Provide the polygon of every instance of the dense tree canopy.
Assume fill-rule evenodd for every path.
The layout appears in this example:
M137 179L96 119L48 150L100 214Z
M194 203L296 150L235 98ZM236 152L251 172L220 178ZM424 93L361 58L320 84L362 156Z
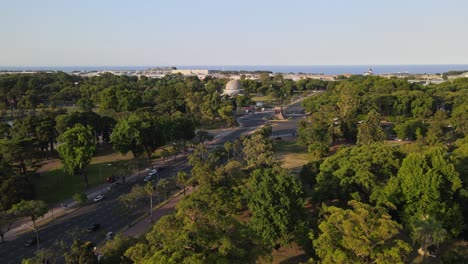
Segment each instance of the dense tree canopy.
M397 173L400 166L403 154L393 147L382 144L373 144L371 145L348 148L344 148L340 150L334 155L324 160L320 167L320 171L316 179L317 183L316 188L317 194L323 197L336 198L349 198L353 193L357 193L364 201L378 203L385 202L385 196L383 191L389 179Z
M253 230L262 238L265 243L274 246L278 244L287 244L291 242L296 232L301 232L305 226L304 211L304 202L302 198L302 188L299 182L292 176L286 173L281 168L266 168L264 169L256 169L252 174L247 184L248 207L252 215L250 223Z
M192 176L181 173L177 183L199 185L194 193L183 199L175 213L164 218L155 225L144 241L115 240L108 246L108 262L169 263L253 263L271 250L304 236L307 222L315 235L313 254L323 262L356 263L362 262L395 263L404 261L409 249L407 242L410 236L425 253L431 245L436 246L458 236L466 230L468 181L467 166L468 78L447 79L443 84L427 84L411 83L402 78L386 78L378 76L337 76L333 82L304 78L294 82L281 74L259 73L258 81L242 75L240 81L246 95L232 98L220 95L228 80L209 76L202 80L197 77L172 74L159 78L118 76L108 73L93 77L81 77L60 72L33 74L0 74L0 114L4 119L0 131L0 234L4 234L13 218L35 210L25 204L34 202L33 177L36 162L55 155L55 147L63 160L66 170L86 176L85 169L97 147L105 147L110 142L116 151L150 159L159 147L170 145L164 149L184 150L187 142L200 143L189 157ZM249 106L254 95L267 95L273 99L272 104L281 104L296 94L311 90L326 90L302 101L308 116L299 122L299 143L307 147L314 161L304 168L300 177L313 188L307 190L311 216L304 220L304 196L300 182L286 172L277 168L270 136L273 128L268 126L250 136L211 150L205 143L213 138L208 132L194 129L236 125L235 108ZM130 217L147 210L152 195L168 196L175 184L172 178L150 187L135 187L132 192L121 196L122 212ZM96 262L89 243L76 242L65 258L70 263ZM120 170L119 175L129 174L128 168ZM318 210L322 203L335 205ZM41 213L33 212L35 218Z
M461 213L461 208L456 198L462 189L462 182L454 165L447 156L445 150L441 148L435 148L423 153L411 153L404 159L396 177L392 179L387 188L390 198L394 203L403 207L402 218L407 225L424 216L428 215L435 218L443 223L443 227L453 236L458 235L463 227L463 219Z
M325 216L323 220L319 225L320 233L314 243L315 250L318 256L323 263L404 263L406 255L410 252L411 248L408 244L397 238L401 227L397 222L393 221L388 213L382 208L372 206L353 200L349 202L351 209L344 209L336 207L326 207L323 213Z
M125 255L138 263L255 263L258 256L262 255L264 251L247 226L237 220L223 209L219 200L214 200L209 188L203 188L190 196L185 198L178 204L176 213L162 218L153 227L152 231L147 234L145 243L140 243L128 249Z

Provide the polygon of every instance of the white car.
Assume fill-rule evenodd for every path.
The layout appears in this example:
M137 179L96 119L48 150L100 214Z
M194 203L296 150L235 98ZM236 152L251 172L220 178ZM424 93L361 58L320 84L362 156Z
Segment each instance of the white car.
M143 180L146 182L151 181L152 180L152 176L146 176Z
M108 232L106 235L106 239L109 240L110 240L114 237L114 233L112 232Z
M149 172L149 176L153 176L153 175L157 174L158 170L157 172L157 169L151 169Z
M98 202L104 199L104 195L100 195L96 196L93 200L94 202Z

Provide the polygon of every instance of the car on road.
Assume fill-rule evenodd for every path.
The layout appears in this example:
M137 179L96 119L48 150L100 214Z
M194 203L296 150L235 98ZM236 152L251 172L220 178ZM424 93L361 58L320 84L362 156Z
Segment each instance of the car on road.
M106 239L109 240L110 240L114 237L114 233L112 232L108 232L106 235Z
M150 170L148 175L151 176L156 175L158 173L158 169L152 169Z
M104 195L100 195L96 196L93 200L94 202L98 202L104 199Z
M152 176L148 175L150 176L146 176L143 180L145 182L151 181L152 180Z
M24 244L25 247L29 247L35 245L37 242L37 237L32 237L28 239L27 239Z
M87 232L92 232L97 230L98 228L99 230L100 224L97 224L95 223L91 225L87 228Z

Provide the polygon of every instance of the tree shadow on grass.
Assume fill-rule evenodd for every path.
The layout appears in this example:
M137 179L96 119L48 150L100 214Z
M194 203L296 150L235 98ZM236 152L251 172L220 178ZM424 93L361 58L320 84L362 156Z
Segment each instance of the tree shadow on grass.
M289 264L304 263L308 261L310 257L306 254L302 254L300 255L291 257L280 262L278 263L283 264Z

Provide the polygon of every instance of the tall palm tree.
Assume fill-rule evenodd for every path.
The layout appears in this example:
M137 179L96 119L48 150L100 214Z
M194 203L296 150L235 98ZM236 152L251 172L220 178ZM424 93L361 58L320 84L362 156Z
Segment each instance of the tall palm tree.
M189 179L187 173L183 171L179 171L177 174L177 183L183 186L183 191L185 197L186 186L188 179Z
M421 249L423 254L423 258L426 256L428 247L432 245L436 245L437 247L442 243L446 241L449 237L447 231L442 227L442 223L432 216L427 215L423 215L421 218L413 222L412 227L412 233L413 239L421 243Z
M227 153L228 159L229 162L230 160L230 154L234 146L235 145L231 142L227 141L226 143L225 141L224 148Z
M156 189L150 181L148 181L144 188L145 193L147 194L150 200L149 212L150 216L150 221L152 224L153 218L153 198L154 194L155 196Z

